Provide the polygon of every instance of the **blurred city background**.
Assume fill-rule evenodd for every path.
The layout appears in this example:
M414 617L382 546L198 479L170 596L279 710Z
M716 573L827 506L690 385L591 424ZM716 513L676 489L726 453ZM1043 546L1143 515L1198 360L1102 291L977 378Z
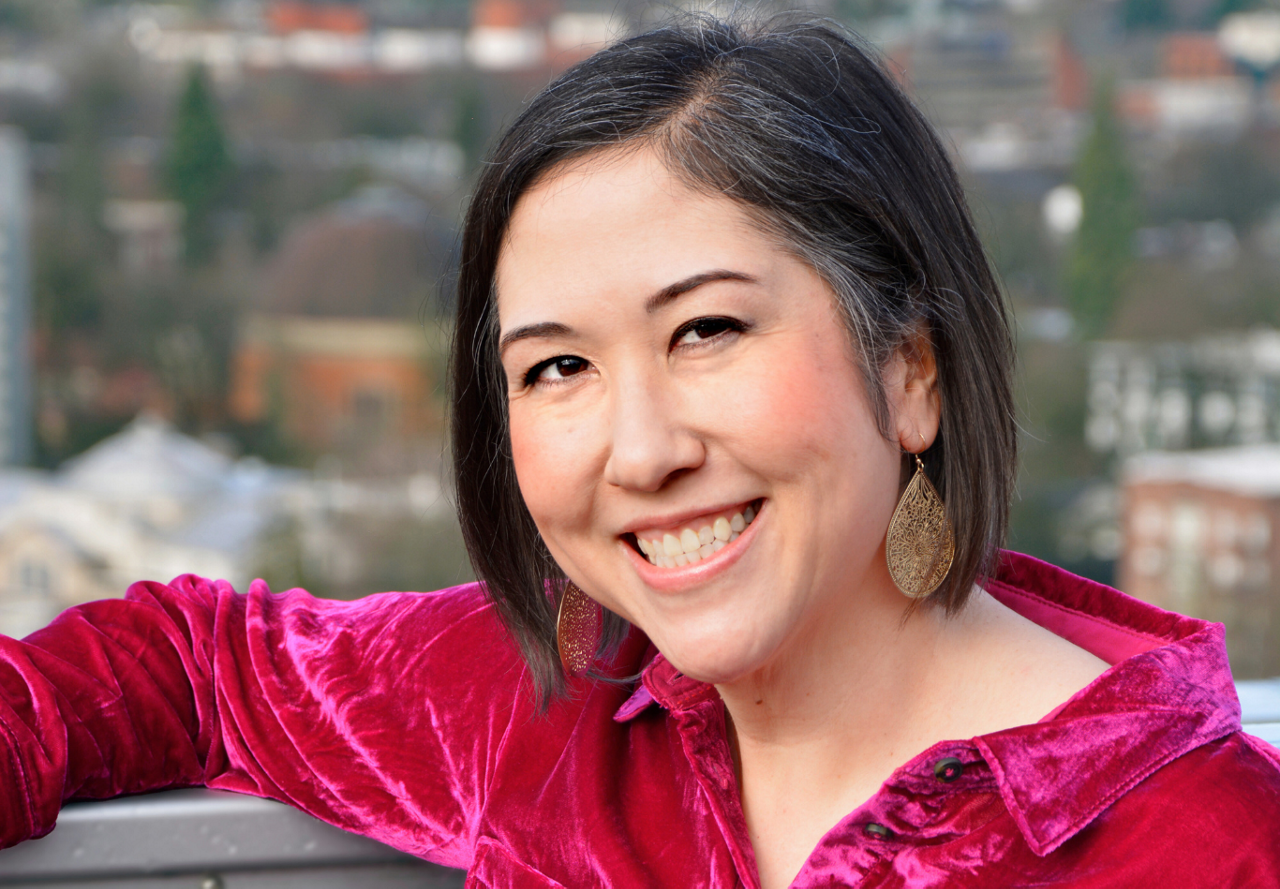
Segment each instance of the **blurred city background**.
M628 0L370 0L355 2L0 0L0 632L25 634L74 602L121 594L131 581L188 572L348 597L386 589L432 589L470 578L448 492L442 385L458 222L485 146L536 89L607 41L645 28L683 7ZM850 25L877 47L950 144L1018 323L1023 461L1010 545L1166 606L1226 623L1237 677L1280 676L1280 281L1280 13L1259 0L812 0L806 10Z

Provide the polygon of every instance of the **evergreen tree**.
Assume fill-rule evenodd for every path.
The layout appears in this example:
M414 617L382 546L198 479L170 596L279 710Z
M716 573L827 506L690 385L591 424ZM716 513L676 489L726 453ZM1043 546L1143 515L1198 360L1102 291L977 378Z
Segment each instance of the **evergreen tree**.
M487 117L487 110L483 92L478 84L468 83L458 90L455 101L454 122L454 138L464 154L467 174L471 173L478 168L483 158L488 138Z
M185 211L184 229L187 259L190 264L201 264L212 256L215 245L212 216L226 192L232 171L232 160L221 123L216 101L202 66L191 68L177 106L167 167L167 185L171 197L182 205Z
M1108 79L1099 86L1093 101L1093 126L1077 162L1074 180L1083 198L1083 214L1068 267L1067 286L1070 308L1083 337L1092 338L1102 333L1110 321L1121 298L1125 275L1132 258L1132 243L1140 218L1135 177L1126 157L1122 133L1115 113L1114 84Z
M1173 21L1167 0L1123 0L1120 9L1122 21L1127 31L1160 30L1170 27Z

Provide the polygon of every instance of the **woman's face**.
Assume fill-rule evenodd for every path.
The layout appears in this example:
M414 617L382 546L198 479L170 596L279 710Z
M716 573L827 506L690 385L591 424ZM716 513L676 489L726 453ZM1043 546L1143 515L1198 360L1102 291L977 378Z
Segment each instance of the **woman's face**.
M515 209L496 273L503 362L509 384L510 434L520 491L550 551L569 576L600 603L642 628L673 664L693 678L718 683L734 681L800 651L870 589L888 589L882 542L899 490L901 450L879 432L830 288L808 267L758 230L735 202L685 188L649 151L598 154L561 170L524 195ZM890 405L903 442L918 432L932 441L935 427L904 410L902 375L889 374Z

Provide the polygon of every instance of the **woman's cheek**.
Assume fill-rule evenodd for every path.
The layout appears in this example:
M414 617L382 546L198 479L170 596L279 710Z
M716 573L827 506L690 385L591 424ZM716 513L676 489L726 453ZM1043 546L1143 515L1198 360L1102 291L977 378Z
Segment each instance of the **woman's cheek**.
M704 413L716 416L715 425L728 437L749 448L750 463L765 462L787 475L785 467L799 468L796 460L814 456L828 456L848 445L852 412L861 402L861 392L854 379L843 379L841 374L828 372L809 355L807 360L756 361L746 370L740 369L720 386L718 397L704 399ZM855 371L849 369L844 372L851 378Z
M522 498L544 536L555 536L582 523L584 509L589 512L591 502L589 474L595 463L589 456L591 435L581 422L562 416L548 416L546 412L513 405L510 416L510 433L513 461Z
M557 477L557 472L566 470L562 452L567 449L564 436L556 436L546 423L539 423L535 412L513 407L510 417L510 433L513 461L521 494L535 521L541 524L548 506L555 501L551 494L563 485L563 480Z

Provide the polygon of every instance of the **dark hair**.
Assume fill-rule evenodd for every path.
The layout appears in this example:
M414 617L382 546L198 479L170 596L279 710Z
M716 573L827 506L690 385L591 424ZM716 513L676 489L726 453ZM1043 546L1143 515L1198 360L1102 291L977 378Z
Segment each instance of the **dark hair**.
M941 433L923 458L956 532L955 558L949 575L930 598L953 612L963 604L975 580L987 572L1005 533L1017 455L1012 386L1012 343L1002 298L968 212L962 187L940 139L871 53L832 27L815 23L743 26L698 16L615 44L573 67L533 99L491 152L470 203L463 234L451 376L453 455L461 526L473 564L530 667L542 702L564 687L556 650L554 591L564 578L541 539L517 487L507 426L507 387L498 354L494 272L509 221L519 197L563 162L611 147L651 147L691 188L737 200L759 225L822 275L840 301L882 431L889 435L887 406L880 375L885 362L918 331L927 331L939 366ZM608 613L601 652L620 641L627 625Z

